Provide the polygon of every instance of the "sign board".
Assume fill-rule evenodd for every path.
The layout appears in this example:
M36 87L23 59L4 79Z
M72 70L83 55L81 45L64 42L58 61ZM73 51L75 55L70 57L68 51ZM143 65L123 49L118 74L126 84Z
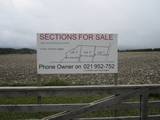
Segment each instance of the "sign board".
M118 69L117 58L118 53L117 46L117 34L97 33L91 34L93 33L38 33L37 36L37 70L38 74L57 74L88 73L117 73Z

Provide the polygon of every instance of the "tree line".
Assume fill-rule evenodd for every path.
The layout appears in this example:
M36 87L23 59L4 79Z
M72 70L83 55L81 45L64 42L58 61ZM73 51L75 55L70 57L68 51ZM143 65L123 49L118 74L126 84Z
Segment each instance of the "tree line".
M25 48L16 49L14 48L0 48L0 54L36 54L36 50L35 49ZM134 49L120 50L117 51L121 52L143 52L156 51L160 51L160 48L148 48L146 49Z
M36 52L36 50L35 49L25 48L18 49L12 48L0 48L0 54L35 54Z
M129 49L123 50L119 50L119 52L145 52L156 51L160 51L160 48L147 48L145 49Z

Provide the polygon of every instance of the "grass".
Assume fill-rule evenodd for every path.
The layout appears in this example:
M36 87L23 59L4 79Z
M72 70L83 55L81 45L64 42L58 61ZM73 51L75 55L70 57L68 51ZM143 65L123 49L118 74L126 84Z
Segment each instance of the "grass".
M68 86L72 84L68 84L70 83L63 80L54 79L52 80L46 81L48 80L41 82L43 81L39 81L32 83L26 83L28 84L24 83L0 83L0 87L9 86L13 86L11 87L16 86Z
M70 97L65 96L57 97L46 97L42 98L42 105L43 103L48 104L54 104L65 103L63 104L68 103L88 103L93 101L96 100L103 98L104 96L97 95L95 96L86 96ZM37 97L18 97L14 98L0 98L0 104L36 104L37 102Z
M14 112L0 112L0 120L18 120L33 119L40 119L47 116L54 114L56 113L53 112L42 112L30 113L26 113L20 112L22 113Z
M0 112L0 120L18 120L33 119L41 119L41 118L55 114L57 113L55 112L37 112L31 113L19 112L21 113L15 112ZM85 114L86 115L82 115L82 117L89 117L87 118L96 117L111 117L115 116L115 111L113 110L99 110L101 111L97 111ZM116 116L138 116L140 112L139 110L135 109L133 110L118 110L120 111L116 112ZM149 114L152 115L154 115L160 113L160 109L155 109L153 108L149 110Z
M93 101L96 100L103 98L105 96L97 95L95 96L86 96L70 97L66 97L68 96L64 97L65 96L60 97L45 97L42 99L42 103L49 104L68 103L88 103ZM39 119L45 117L49 115L52 115L56 113L54 112L39 112L29 113L19 112L21 113L15 112L0 112L0 120L17 120L32 119L30 118L35 119ZM33 104L37 103L37 97L18 97L14 98L0 98L0 104Z
M49 97L45 97L42 99L42 103L49 104L69 103L88 103L102 98L105 96L100 95L97 95L93 96L79 96L73 97L67 96ZM55 114L57 112L39 112L29 113L19 112L21 113L15 112L0 112L0 120L16 120L33 119L38 119L51 115ZM0 98L0 104L32 104L37 103L37 97L18 97L14 98ZM85 114L83 117L113 117L115 114L114 110L99 110L101 111L97 111ZM139 110L137 109L133 109L131 110L118 110L117 114L115 115L120 116L135 116L139 115ZM154 115L154 114L158 114L160 113L160 109L156 109L151 107L149 110L149 114ZM158 100L160 97L159 95L150 94L150 100ZM132 98L134 99L130 99L129 101L137 101L140 99Z
M63 80L56 80L58 79L50 81L49 82L45 82L40 85L44 86L66 86L71 85L69 83Z
M160 95L158 94L150 94L150 99L153 100L160 100Z
M126 110L128 111L124 110L120 110L116 112L116 113L115 115L115 110L104 110L92 112L85 115L83 116L86 117L90 117L88 118L95 117L106 117L121 116L135 116L139 115L139 110L135 109L136 110Z

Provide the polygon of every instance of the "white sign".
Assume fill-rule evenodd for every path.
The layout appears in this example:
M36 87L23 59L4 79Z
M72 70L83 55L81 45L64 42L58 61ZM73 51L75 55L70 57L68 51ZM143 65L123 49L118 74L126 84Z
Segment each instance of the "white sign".
M59 74L80 73L117 73L118 70L117 59L118 52L117 47L117 34L111 34L103 33L105 34L96 33L92 34L86 33L38 33L37 36L37 44L38 42L37 51L37 68L38 74Z

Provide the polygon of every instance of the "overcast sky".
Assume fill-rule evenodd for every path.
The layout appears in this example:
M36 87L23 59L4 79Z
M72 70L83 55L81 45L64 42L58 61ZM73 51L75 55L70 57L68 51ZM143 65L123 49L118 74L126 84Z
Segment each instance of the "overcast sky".
M0 47L16 47L20 48L24 47L35 48L36 46L36 33L41 32L52 32L50 33L59 32L82 32L93 33L97 32L108 33L119 33L119 40L118 38L120 48L148 48L160 47L160 0L0 0Z

